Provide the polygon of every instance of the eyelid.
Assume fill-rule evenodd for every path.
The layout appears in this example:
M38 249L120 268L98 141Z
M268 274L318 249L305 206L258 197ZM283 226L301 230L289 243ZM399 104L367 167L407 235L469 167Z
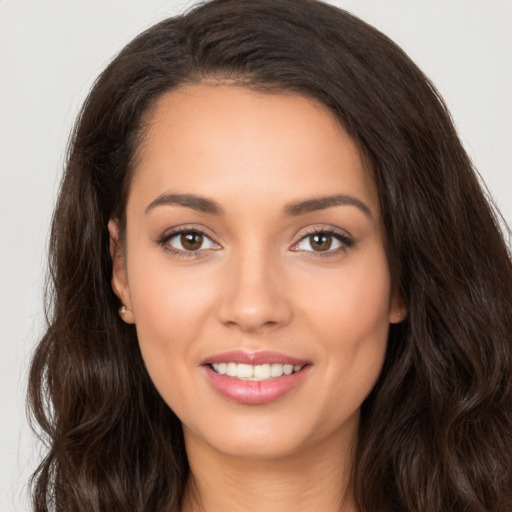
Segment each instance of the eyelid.
M222 248L221 244L216 241L216 237L210 233L210 230L202 226L192 225L182 225L166 230L155 242L165 250L179 256L190 257L198 257L204 255L205 252ZM296 236L296 240L289 249L295 252L305 252L314 254L316 256L331 256L339 252L343 252L355 245L355 241L351 234L347 231L338 227L330 225L317 225L301 230ZM190 251L183 249L178 249L168 245L169 240L178 235L191 232L198 233L207 238L218 247ZM324 251L307 251L294 248L307 237L319 233L326 234L332 236L340 242L341 246L337 248Z
M204 254L206 251L213 250L217 250L223 247L214 239L217 238L208 232L210 231L202 227L195 225L183 225L174 227L165 231L155 242L163 248L163 249L175 255L186 257L197 257ZM189 251L182 249L177 249L167 244L173 238L184 233L198 233L212 242L216 247L215 248L199 249L195 251Z
M297 236L297 240L291 245L291 251L312 253L316 256L326 256L336 254L341 251L345 251L355 245L355 241L352 235L346 230L330 225L319 225L305 229L305 231L301 231ZM324 251L305 251L298 249L294 249L298 244L308 237L320 233L330 235L337 239L342 245L337 248Z

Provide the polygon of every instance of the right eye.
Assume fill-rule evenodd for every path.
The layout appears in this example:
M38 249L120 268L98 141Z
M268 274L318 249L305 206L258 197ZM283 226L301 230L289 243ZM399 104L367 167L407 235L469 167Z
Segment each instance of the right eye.
M180 256L195 255L202 251L210 249L220 249L220 246L213 241L209 236L195 229L182 229L184 230L175 231L165 236L158 242L164 249Z
M163 239L161 242L163 246L177 252L195 252L210 249L217 249L220 247L214 242L208 236L201 232L196 230L185 230L181 231L175 232Z

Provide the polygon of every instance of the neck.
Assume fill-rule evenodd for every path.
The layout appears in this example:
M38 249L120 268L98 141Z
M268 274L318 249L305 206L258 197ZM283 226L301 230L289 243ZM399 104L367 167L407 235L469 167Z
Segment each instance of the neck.
M191 470L183 512L220 512L229 511L257 512L266 511L279 512L320 510L324 512L356 512L350 481L352 466L352 449L355 439L324 439L322 443L279 458L241 458L219 453L189 433L185 433L187 452Z

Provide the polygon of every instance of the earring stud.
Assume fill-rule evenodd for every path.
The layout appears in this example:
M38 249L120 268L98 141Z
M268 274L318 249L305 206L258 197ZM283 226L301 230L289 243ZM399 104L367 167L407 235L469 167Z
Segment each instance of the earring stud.
M126 308L124 305L119 308L119 313L120 315L124 315L126 312Z

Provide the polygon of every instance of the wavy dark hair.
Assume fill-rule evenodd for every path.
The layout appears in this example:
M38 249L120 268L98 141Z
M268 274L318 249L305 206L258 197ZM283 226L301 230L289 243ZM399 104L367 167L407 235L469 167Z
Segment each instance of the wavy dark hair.
M118 315L119 302L111 287L112 268L107 225L110 218L123 219L136 151L144 135L145 123L163 93L187 84L223 79L264 92L292 91L326 104L356 142L378 189L393 285L407 305L408 317L403 323L391 326L386 359L378 383L363 404L352 482L360 511L471 512L512 511L512 266L498 219L459 140L447 110L435 88L397 45L372 27L344 11L314 0L215 0L153 26L128 44L97 79L84 105L73 132L60 193L53 220L50 244L50 285L47 300L48 327L35 352L30 372L29 406L49 451L32 478L34 510L65 512L179 512L189 471L180 421L159 396L144 367L134 327L123 322Z

